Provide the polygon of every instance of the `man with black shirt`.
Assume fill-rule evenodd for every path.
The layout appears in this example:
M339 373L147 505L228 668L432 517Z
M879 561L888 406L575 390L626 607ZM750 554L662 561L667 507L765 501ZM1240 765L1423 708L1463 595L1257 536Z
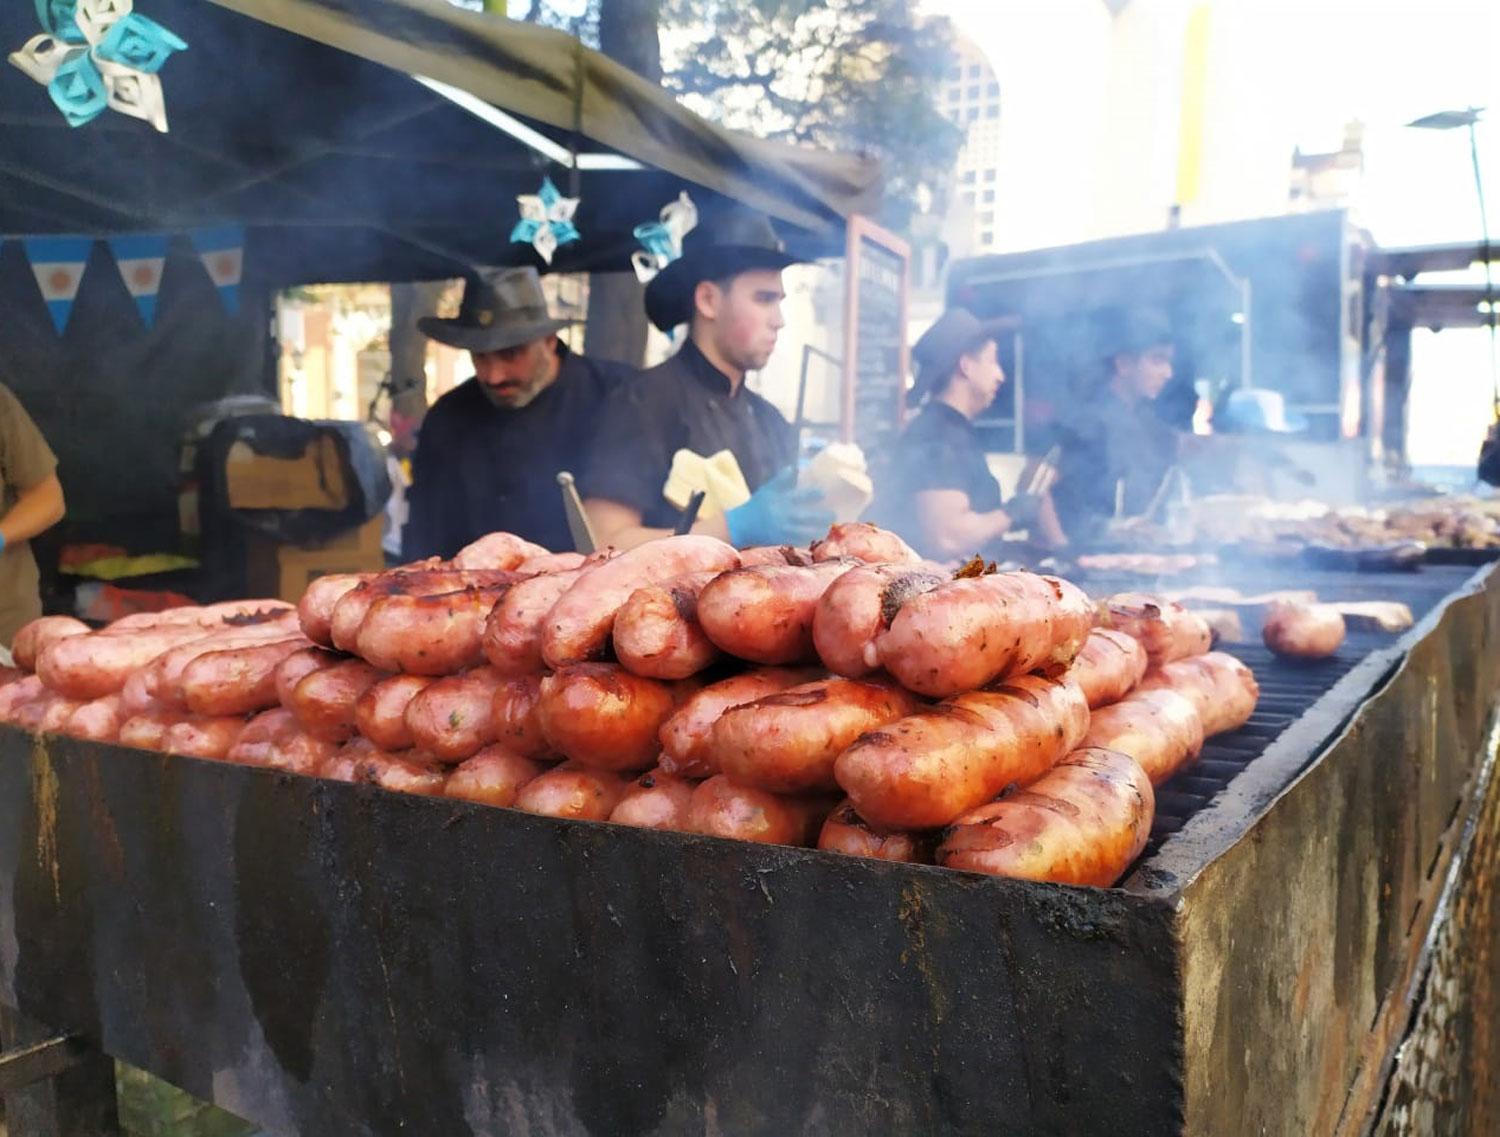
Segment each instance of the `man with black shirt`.
M596 542L626 549L671 532L681 511L663 492L678 454L709 460L728 450L749 491L748 499L702 515L691 532L716 536L740 546L807 542L823 534L832 520L815 491L795 487L796 439L788 423L768 401L745 387L746 374L766 365L783 324L781 270L797 260L783 252L767 217L738 206L702 222L685 236L682 255L649 283L645 297L647 316L662 331L689 324L688 337L676 355L619 387L605 407L580 487Z
M552 318L535 268L488 269L467 281L459 315L455 319L423 318L418 327L433 340L470 351L476 376L441 397L423 419L413 460L413 484L408 494L409 518L403 532L402 554L408 561L433 556L447 558L485 533L504 529L555 551L574 547L555 475L582 462L607 397L629 371L621 365L601 364L569 351L555 333L573 321Z

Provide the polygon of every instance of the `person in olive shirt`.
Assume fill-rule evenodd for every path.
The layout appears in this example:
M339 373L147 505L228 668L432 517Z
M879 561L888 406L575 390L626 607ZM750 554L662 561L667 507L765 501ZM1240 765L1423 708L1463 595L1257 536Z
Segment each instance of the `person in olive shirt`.
M1020 494L1004 503L1000 486L989 468L973 421L992 404L1006 376L999 361L995 324L986 324L964 309L949 309L912 347L917 377L908 399L922 404L919 413L904 428L883 475L871 519L895 530L924 555L943 561L974 554L1012 530L1039 526L1050 537L1056 530L1046 498Z
M1059 429L1058 481L1052 489L1059 519L1070 540L1085 542L1099 538L1116 510L1117 498L1125 518L1138 517L1150 506L1172 467L1180 463L1182 436L1158 415L1155 400L1173 376L1173 336L1167 321L1152 311L1116 313L1107 334L1104 379L1087 392Z
M413 483L407 495L408 517L402 536L402 555L406 560L449 556L489 531L506 530L558 552L573 546L555 475L582 462L608 393L630 373L624 365L600 363L568 350L555 333L573 321L550 317L537 270L527 267L483 270L467 282L457 319L423 317L417 325L432 340L469 350L476 376L439 398L422 421L413 460Z
M652 279L644 294L648 319L662 331L689 324L688 338L673 357L622 385L607 402L579 488L596 542L626 549L671 532L681 513L662 493L676 453L685 449L706 459L726 449L734 456L752 496L724 513L696 521L691 532L723 538L738 546L809 542L825 532L832 520L816 491L795 487L796 441L791 427L773 405L745 386L746 374L766 365L783 324L781 270L797 260L783 252L767 217L737 206L705 219L684 237L683 254Z
M41 615L38 569L28 541L56 524L66 514L63 492L56 474L57 460L38 428L11 391L0 385L0 497L4 497L0 515L0 642L8 647L20 626Z

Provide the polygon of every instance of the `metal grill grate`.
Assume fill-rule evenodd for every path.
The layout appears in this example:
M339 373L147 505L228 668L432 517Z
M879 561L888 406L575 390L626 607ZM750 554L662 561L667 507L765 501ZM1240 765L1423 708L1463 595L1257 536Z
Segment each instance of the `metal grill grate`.
M1370 652L1393 645L1398 636L1371 632L1351 632L1336 656L1320 661L1283 660L1258 643L1222 645L1252 669L1260 686L1260 698L1254 716L1239 730L1212 738L1206 743L1200 760L1157 789L1157 810L1151 838L1143 855L1149 859L1166 839L1209 803L1274 740ZM1144 582L1138 577L1091 577L1083 582L1092 595L1103 596L1118 591L1168 591L1194 584L1228 585L1249 593L1285 588L1310 589L1327 601L1387 600L1407 603L1418 622L1446 596L1458 589L1477 571L1471 566L1429 565L1416 573L1347 573L1298 569L1294 578L1275 579L1271 573L1237 574L1220 571L1212 577L1173 578L1169 581Z

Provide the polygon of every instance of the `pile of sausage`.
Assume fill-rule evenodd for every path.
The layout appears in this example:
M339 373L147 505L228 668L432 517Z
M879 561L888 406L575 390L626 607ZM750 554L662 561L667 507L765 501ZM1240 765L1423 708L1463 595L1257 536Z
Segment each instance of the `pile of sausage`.
M950 573L921 561L898 537L865 524L839 525L809 549L736 549L706 536L669 537L620 554L553 554L503 532L481 539L449 562L423 562L373 575L317 579L296 606L253 600L125 618L97 631L66 617L46 617L25 627L13 644L17 668L0 688L0 722L143 748L518 808L532 813L825 849L1042 880L1111 885L1140 853L1152 824L1154 789L1197 755L1205 736L1242 725L1256 705L1255 678L1233 657L1212 652L1203 620L1169 602L1123 594L1097 606L1068 581L1024 572Z

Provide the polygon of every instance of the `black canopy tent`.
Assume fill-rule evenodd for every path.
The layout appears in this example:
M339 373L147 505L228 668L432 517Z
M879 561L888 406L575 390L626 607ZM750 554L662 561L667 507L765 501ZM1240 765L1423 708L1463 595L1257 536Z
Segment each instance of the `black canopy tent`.
M111 113L71 130L38 86L14 68L0 70L0 234L158 232L233 222L252 229L249 251L258 278L270 283L448 277L470 263L526 262L536 253L508 241L518 194L535 192L544 173L580 202L576 223L583 240L558 249L553 270L628 268L633 228L686 188L701 206L723 197L746 202L779 219L793 244L833 247L842 216L871 207L878 177L874 161L766 142L711 124L677 104L664 91L559 31L463 10L440 0L141 0L138 9L188 41L162 70L170 132L160 135L141 122ZM0 42L18 46L38 30L31 5L14 4L0 12ZM582 151L587 168L569 169L573 153ZM452 90L452 99L421 79Z
M874 161L774 144L723 129L687 111L661 90L561 32L459 9L435 0L140 0L136 9L188 42L161 70L169 132L110 111L79 128L70 128L41 87L15 67L0 64L0 239L49 234L173 233L153 324L143 324L105 246L95 245L64 334L54 330L19 240L0 243L0 379L23 400L59 454L70 517L53 537L112 541L137 552L170 547L176 534L177 444L187 409L227 394L267 390L273 378L267 299L271 289L296 283L444 278L477 263L542 263L530 246L510 243L519 194L535 193L545 175L580 202L575 221L583 239L558 249L551 270L628 269L635 228L686 189L701 209L730 198L769 212L790 244L812 254L841 247L843 215L872 207L879 173ZM244 281L238 313L226 312L185 234L226 223L245 226ZM15 50L41 30L32 4L0 4L0 51Z

